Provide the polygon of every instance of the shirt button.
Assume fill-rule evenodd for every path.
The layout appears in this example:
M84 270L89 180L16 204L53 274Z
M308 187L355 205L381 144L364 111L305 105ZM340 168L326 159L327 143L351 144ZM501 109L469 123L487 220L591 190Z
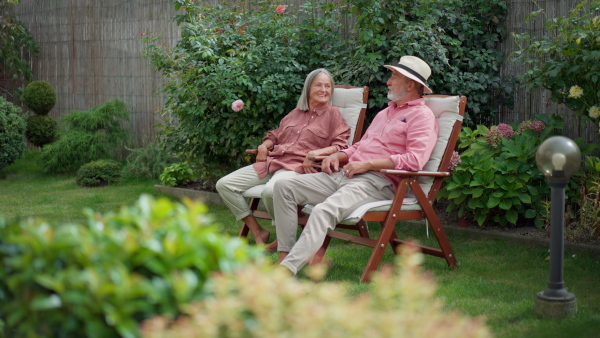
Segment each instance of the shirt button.
M314 116L311 116L311 118L314 118Z
M300 131L296 132L299 133L300 133Z
M305 127L307 124L304 124Z
M283 149L282 152L283 153L284 153Z

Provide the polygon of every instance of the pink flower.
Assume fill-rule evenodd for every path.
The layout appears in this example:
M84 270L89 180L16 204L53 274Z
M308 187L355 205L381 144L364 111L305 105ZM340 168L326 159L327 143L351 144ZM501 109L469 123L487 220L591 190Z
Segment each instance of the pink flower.
M543 122L539 121L535 120L537 121L533 121L529 124L529 128L532 129L536 130L538 133L539 135L545 129L545 125Z
M502 123L497 126L497 129L504 138L511 138L514 132L513 128L509 125Z
M238 112L241 111L244 105L244 103L243 101L238 99L232 103L232 109L234 112Z
M276 9L276 13L279 14L283 14L281 13L285 12L286 8L283 6L278 6Z
M449 172L453 172L454 170L461 161L460 155L458 152L454 151L451 157L450 162L448 166L448 170Z
M498 129L489 129L484 137L486 139L487 143L491 145L492 147L497 148L499 144L500 144L502 139L502 135Z

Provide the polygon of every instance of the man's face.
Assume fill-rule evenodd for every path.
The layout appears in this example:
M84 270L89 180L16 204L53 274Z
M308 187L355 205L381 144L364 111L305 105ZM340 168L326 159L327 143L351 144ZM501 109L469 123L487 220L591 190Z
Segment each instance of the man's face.
M407 92L407 88L409 80L407 77L395 71L392 71L392 75L387 82L388 90L388 96L387 94L388 99L395 102L401 99Z

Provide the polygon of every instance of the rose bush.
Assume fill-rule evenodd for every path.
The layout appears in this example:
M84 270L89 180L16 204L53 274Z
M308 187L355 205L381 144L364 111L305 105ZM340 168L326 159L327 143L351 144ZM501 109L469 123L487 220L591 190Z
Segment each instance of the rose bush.
M154 67L170 80L163 89L168 95L162 111L166 116L160 132L161 143L166 150L179 156L180 160L188 163L207 178L219 177L247 163L244 150L258 145L268 130L276 128L283 117L295 107L305 77L311 70L329 65L337 54L329 51L342 43L336 28L341 25L331 19L331 13L338 10L330 4L308 4L299 9L305 20L298 24L294 15L272 0L258 2L248 9L244 1L231 1L218 5L198 5L196 1L178 0L174 4L180 14L175 19L182 29L182 38L173 49L155 43L158 38L146 33L142 38L146 44L145 53ZM316 11L324 12L323 16L316 18Z

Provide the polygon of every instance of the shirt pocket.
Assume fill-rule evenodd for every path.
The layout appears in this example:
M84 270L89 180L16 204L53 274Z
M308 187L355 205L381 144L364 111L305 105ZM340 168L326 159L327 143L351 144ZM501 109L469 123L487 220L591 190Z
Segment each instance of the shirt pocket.
M404 122L400 120L391 120L388 124L384 129L383 134L379 136L385 146L392 146L398 144L406 145L408 127L408 123Z
M287 124L283 129L281 134L279 138L279 144L285 144L291 142L292 138L296 139L299 129L300 131L299 123L298 121L294 121L292 122Z

